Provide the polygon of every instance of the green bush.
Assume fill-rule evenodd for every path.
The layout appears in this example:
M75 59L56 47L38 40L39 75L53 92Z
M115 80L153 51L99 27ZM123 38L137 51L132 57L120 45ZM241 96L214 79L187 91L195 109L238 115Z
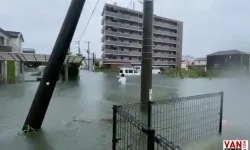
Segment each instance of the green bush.
M169 76L167 77L178 78L176 77L185 78L197 78L212 77L217 77L217 76L214 72L202 70L187 70L183 69L179 70L175 69L168 69L161 73L164 75Z
M7 61L7 82L10 83L15 83L16 79L15 66L15 61Z

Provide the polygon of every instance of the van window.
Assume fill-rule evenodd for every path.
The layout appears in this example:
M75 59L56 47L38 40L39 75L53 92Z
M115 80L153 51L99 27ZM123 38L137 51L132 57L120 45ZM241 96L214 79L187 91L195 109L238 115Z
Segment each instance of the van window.
M136 70L134 70L134 73L138 73L138 71Z
M129 70L129 73L133 73L133 70Z
M120 73L123 73L123 70L120 70Z
M125 73L128 73L128 70L125 70Z

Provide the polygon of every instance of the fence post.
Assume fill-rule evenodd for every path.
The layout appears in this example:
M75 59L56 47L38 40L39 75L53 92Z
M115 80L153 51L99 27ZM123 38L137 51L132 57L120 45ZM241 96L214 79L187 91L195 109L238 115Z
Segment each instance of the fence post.
M147 131L148 132L147 137L147 150L154 150L154 146L155 142L154 137L155 139L155 130L149 128Z
M148 119L148 128L151 128L152 118L152 101L150 101L147 103L148 109L147 107L148 112L147 117L148 117L147 121Z
M112 150L116 150L116 145L117 141L116 134L117 130L116 132L117 124L117 106L115 105L113 105L113 125L112 123L113 127L112 142Z
M223 104L224 96L224 92L221 92L221 96L220 105L220 115L219 128L219 134L223 133L222 132L222 125L223 119L222 121L223 113Z

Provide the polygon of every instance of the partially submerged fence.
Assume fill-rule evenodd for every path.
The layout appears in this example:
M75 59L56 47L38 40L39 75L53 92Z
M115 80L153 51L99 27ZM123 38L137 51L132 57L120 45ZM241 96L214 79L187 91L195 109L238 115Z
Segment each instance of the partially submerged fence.
M188 143L208 137L214 134L220 134L222 130L223 95L223 91L219 93L214 93L187 97L173 98L163 98L143 104L139 103L122 105L113 107L113 150L151 150L155 149L160 150L179 150Z

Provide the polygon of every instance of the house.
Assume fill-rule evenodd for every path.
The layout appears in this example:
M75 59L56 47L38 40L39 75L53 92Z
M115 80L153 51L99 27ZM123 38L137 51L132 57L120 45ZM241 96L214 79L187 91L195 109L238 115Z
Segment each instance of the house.
M207 70L229 70L248 71L249 69L249 54L245 52L234 49L235 50L230 50L220 51L207 55Z
M207 58L205 57L201 57L194 59L193 64L195 68L199 68L202 69L200 68L204 69L206 67L207 63Z
M31 48L23 48L22 50L22 54L23 53L35 54L36 53L35 49Z
M9 52L22 53L22 43L25 41L21 32L11 31L3 30L1 27L0 30L0 53L3 52ZM11 81L12 80L20 79L20 76L23 76L23 63L19 61L11 62L8 61L1 58L0 59L0 81L6 80L8 76L8 71L12 70L10 69L8 69L8 64L14 68L15 72L12 73L12 77ZM11 74L9 71L9 75ZM12 79L14 78L15 76L15 79Z

